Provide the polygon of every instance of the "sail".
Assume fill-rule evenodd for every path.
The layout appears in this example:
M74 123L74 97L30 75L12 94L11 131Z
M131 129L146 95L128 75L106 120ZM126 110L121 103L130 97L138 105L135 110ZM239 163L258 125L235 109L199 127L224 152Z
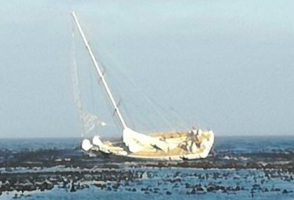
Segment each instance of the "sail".
M83 130L83 135L90 133L95 127L101 126L105 126L107 124L99 119L96 115L89 112L84 109L81 98L81 93L79 87L78 71L77 66L76 56L74 54L73 56L73 63L71 69L72 84L73 90L74 102L78 110L80 122ZM75 51L74 34L74 30L72 34L73 40L73 51Z
M99 120L99 118L95 115L86 111L82 111L82 115L81 118L84 128L84 130L85 134L86 134L92 131L95 127L104 126L107 124L104 122Z
M154 137L137 132L129 128L125 128L123 132L123 141L132 153L135 153L140 151L144 149L144 148L148 148L150 147L159 149L165 152L167 152L177 147L179 145L176 143L169 143L158 137Z

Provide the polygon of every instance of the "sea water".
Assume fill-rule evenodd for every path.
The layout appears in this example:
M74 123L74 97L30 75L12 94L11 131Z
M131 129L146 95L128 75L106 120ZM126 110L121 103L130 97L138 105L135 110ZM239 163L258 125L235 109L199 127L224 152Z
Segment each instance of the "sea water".
M61 188L55 185L52 190L27 192L5 192L1 194L0 199L11 199L15 198L20 199L34 200L39 199L85 199L89 200L100 199L171 199L201 199L205 200L224 199L273 199L294 199L294 186L293 175L286 172L268 172L258 169L217 169L175 168L146 168L142 168L128 169L126 170L140 171L144 174L141 179L128 182L124 181L120 182L123 187L113 188L113 183L109 182L105 184L110 189L102 189L92 184L87 188L71 192L69 188ZM225 154L251 153L260 154L267 153L294 152L294 137L287 136L283 137L216 137L215 152ZM50 149L55 150L66 149L72 152L79 152L80 138L73 138L69 139L0 139L0 148L1 152L9 152L16 154L25 151L45 149ZM221 184L222 188L209 192L209 189L214 187ZM55 166L54 170L58 170L59 166ZM266 173L271 173L271 177L268 177ZM0 173L4 171L4 169L0 169ZM199 190L192 189L198 187ZM11 169L12 171L18 169Z

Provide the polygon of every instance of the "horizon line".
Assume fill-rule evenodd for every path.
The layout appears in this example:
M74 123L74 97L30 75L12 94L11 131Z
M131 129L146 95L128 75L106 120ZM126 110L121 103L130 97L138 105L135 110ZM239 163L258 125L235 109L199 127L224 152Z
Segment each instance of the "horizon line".
M275 134L265 135L261 134L259 135L253 134L251 135L215 135L215 137L294 137L294 134ZM83 139L83 137L44 137L41 136L37 137L0 137L0 140L4 140L11 139L11 140L16 139ZM109 137L101 137L102 139L106 139L113 138L111 139L120 138L120 136L111 136ZM88 138L90 137L86 137L84 138ZM90 138L93 137L92 135Z

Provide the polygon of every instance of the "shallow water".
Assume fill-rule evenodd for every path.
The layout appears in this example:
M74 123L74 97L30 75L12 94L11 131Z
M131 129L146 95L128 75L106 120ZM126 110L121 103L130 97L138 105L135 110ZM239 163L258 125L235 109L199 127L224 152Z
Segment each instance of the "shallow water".
M37 191L23 194L14 192L7 194L3 194L0 199L9 199L16 196L21 199L90 199L141 199L188 199L209 199L211 200L222 199L294 199L293 191L294 189L293 181L286 180L286 177L291 177L286 172L278 175L274 172L269 171L270 177L265 178L265 172L261 170L210 170L188 169L140 169L144 176L138 180L130 182L126 181L122 181L118 187L111 181L103 183L106 187L102 189L94 185L95 181L89 188L78 190L74 192L70 192L70 187L66 188L60 188L56 187L52 190L43 192Z
M263 164L271 159L271 163L282 163L287 163L288 156L294 153L294 137L216 137L215 156L211 156L208 161L223 169L199 169L196 164L186 168L184 164L179 166L175 164L162 167L162 165L138 162L128 162L112 160L105 160L101 158L87 158L79 149L80 138L64 139L26 139L22 140L12 139L0 139L0 164L5 167L0 168L1 187L4 183L4 177L10 174L14 176L16 181L24 182L28 179L21 179L21 174L52 178L56 173L62 179L71 179L66 181L56 181L52 189L42 191L38 190L30 192L24 191L5 191L0 195L0 199L11 199L15 198L32 200L39 199L142 199L201 199L205 200L226 199L294 199L294 173L290 169L294 169L292 159L283 170L283 164L279 164L270 168L259 167L255 169L251 167L246 168L234 167L227 169L223 166L244 159L244 155L254 157ZM54 162L47 162L34 167L18 161L19 168L6 160L24 159L28 155L40 156L40 160L28 157L28 161L43 162L48 157L52 157ZM113 170L122 173L126 172L131 175L131 179L117 180L117 177L113 177ZM93 164L89 167L78 159L85 159ZM104 172L110 177L101 182L101 177ZM84 172L83 178L77 179L73 176ZM86 176L100 176L100 177L85 180ZM53 151L42 151L41 149L50 149ZM77 188L71 192L73 186ZM68 157L74 160L67 161Z

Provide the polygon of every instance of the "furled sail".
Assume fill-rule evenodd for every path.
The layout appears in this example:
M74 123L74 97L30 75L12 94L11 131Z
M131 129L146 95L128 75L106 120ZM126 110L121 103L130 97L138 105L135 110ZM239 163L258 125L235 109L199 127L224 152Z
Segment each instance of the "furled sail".
M131 152L135 153L140 151L146 148L150 147L160 149L165 152L167 152L177 147L178 145L178 143L169 143L158 137L154 137L140 133L137 132L129 128L125 128L123 131L123 141L128 147Z

